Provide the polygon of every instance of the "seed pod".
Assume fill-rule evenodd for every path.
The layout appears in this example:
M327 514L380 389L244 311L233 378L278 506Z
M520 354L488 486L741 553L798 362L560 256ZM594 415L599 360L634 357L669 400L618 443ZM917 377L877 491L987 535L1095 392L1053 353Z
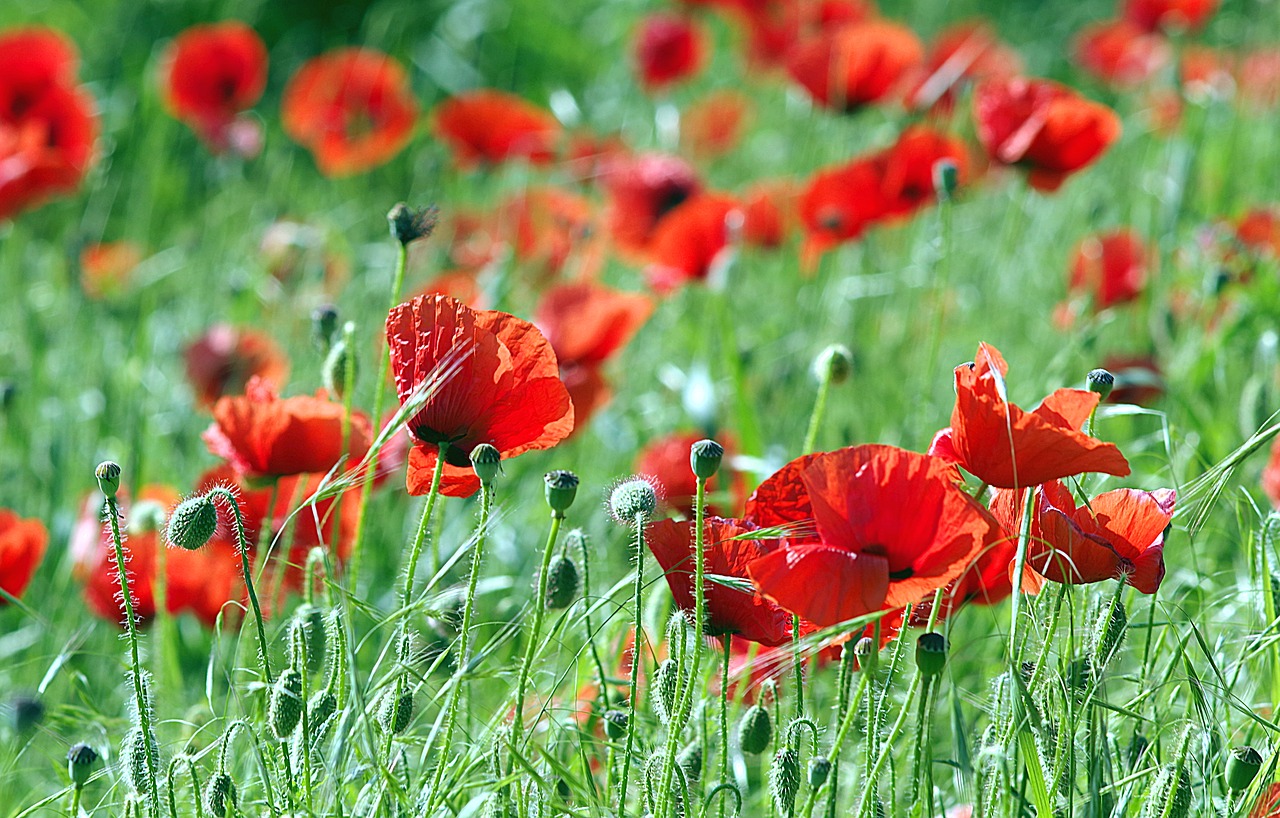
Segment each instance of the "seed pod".
M95 468L95 476L101 492L108 498L115 498L119 489L122 470L118 463L111 461L104 461Z
M218 772L209 778L204 791L204 804L206 811L217 818L225 818L229 807L236 804L236 787L230 775L225 772Z
M878 663L878 648L874 640L869 637L861 637L855 644L853 649L860 671L875 673Z
M627 713L619 710L608 710L603 714L604 726L607 737L613 740L619 740L626 737L629 723L629 718Z
M306 649L306 665L309 671L314 674L320 671L325 663L327 648L326 618L324 612L317 606L304 602L295 610L290 627L297 632ZM295 657L296 664L301 657Z
M574 473L567 470L556 470L544 474L545 490L545 499L554 516L562 518L574 502L579 484L579 477Z
M755 755L765 752L771 741L773 730L768 710L757 704L747 710L739 724L738 734L740 747L743 752Z
M671 659L666 659L659 666L655 674L654 681L655 694L654 701L656 710L663 724L669 725L676 716L676 702L679 686L679 666L677 662Z
M470 457L473 468L481 483L486 486L491 485L501 471L501 455L498 449L490 444L483 443L476 446L471 452Z
M1252 747L1242 746L1231 750L1225 768L1225 776L1228 789L1234 792L1239 792L1248 788L1259 772L1263 763L1263 759L1260 753Z
M696 477L701 480L708 480L718 472L725 452L724 447L716 441L709 439L704 439L691 444L690 461L691 469Z
M1115 379L1112 373L1105 369L1099 368L1089 372L1086 377L1087 390L1100 395L1100 400L1105 401L1111 393L1114 387Z
M139 794L146 794L149 790L151 782L150 771L159 768L159 749L154 735L147 736L141 727L134 727L128 732L122 745L121 759L123 775L127 784L132 791ZM150 764L147 762L150 755Z
M700 780L703 764L703 751L700 744L692 743L683 748L676 757L676 763L680 766L689 782L694 783Z
M296 669L291 667L284 670L276 680L272 688L268 705L268 718L272 731L278 740L284 740L294 731L301 719L303 708L302 692L303 680L301 673Z
M384 733L395 735L402 733L409 725L412 719L414 704L413 691L406 685L398 695L393 687L384 692L379 702L376 717L377 722Z
M169 520L166 535L169 543L185 550L192 551L202 548L216 533L218 521L216 505L208 495L199 495L180 503L173 511Z
M935 632L929 632L921 635L918 639L916 649L916 661L921 675L927 678L933 678L941 674L945 666L947 656L948 644L944 636Z
M549 609L565 609L574 602L578 595L580 580L579 573L575 562L568 556L558 556L553 559L548 568L548 573L545 606Z
M1127 614L1123 601L1116 597L1113 604L1104 605L1095 624L1093 639L1093 662L1099 668L1103 668L1119 648L1125 635L1128 623Z
M794 749L784 746L775 753L769 773L769 787L777 812L785 818L791 818L794 812L795 802L801 783L799 757Z
M1164 765L1150 788L1140 818L1185 818L1189 815L1191 800L1191 782L1189 774L1181 764L1170 763Z
M825 756L818 755L810 758L808 765L807 776L809 785L812 789L816 790L822 787L825 783L831 771L833 765L830 759Z
M84 743L77 743L70 748L67 755L68 773L75 788L81 788L86 784L99 757L97 752L91 747Z

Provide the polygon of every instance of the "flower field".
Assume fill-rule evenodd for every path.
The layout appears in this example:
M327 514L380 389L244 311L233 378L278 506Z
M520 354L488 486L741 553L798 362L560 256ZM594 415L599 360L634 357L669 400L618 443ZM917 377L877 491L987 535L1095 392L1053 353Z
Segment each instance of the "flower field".
M1280 10L1270 0L886 1L858 0L354 0L145 4L43 0L0 10L0 545L0 818L46 815L146 818L368 817L1184 818L1280 814L1280 162Z

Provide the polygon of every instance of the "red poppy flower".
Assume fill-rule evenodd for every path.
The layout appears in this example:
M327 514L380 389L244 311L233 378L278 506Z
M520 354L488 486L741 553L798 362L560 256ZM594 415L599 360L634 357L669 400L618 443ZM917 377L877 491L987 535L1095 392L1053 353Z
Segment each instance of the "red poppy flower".
M653 477L661 488L660 494L662 505L689 518L693 516L697 486L697 480L690 467L690 449L694 443L705 438L704 434L689 432L667 434L649 441L636 456L633 471ZM743 488L739 476L730 469L729 462L733 455L733 441L720 438L726 450L725 462L720 471L707 482L708 494L716 494L728 489L737 495ZM708 504L708 514L719 514L719 507ZM731 504L737 506L740 498Z
M1262 792L1247 818L1280 818L1280 782L1271 784Z
M1122 16L1148 31L1163 30L1167 32L1195 30L1201 28L1217 10L1218 0L1124 0Z
M499 211L500 232L509 236L509 244L520 262L552 274L559 272L575 250L585 244L592 234L593 208L587 200L576 194L552 186L539 186L530 188L508 200Z
M749 40L749 56L755 62L770 66L782 63L795 44L846 25L871 19L875 12L873 4L856 0L744 0L737 2L730 0L720 4L745 26Z
M760 595L708 581L705 586L707 622L706 635L717 636L732 634L768 647L786 643L791 638L791 615ZM661 520L650 524L646 531L646 543L662 568L677 605L681 610L692 611L694 607L694 521ZM768 541L750 538L755 526L740 521L711 517L704 522L705 572L746 579L748 564L772 551L776 546Z
M0 508L0 590L12 597L21 598L43 557L47 546L48 534L43 524L38 519L23 519L11 510ZM0 595L0 608L7 603L7 599Z
M82 250L79 257L82 288L87 296L96 299L108 298L119 294L128 288L128 278L144 257L140 246L130 241L117 241L89 245Z
M472 168L482 163L499 164L510 159L522 158L533 164L544 164L554 157L556 143L561 135L561 127L551 113L515 95L492 89L481 89L450 98L436 107L432 128L436 137L451 148L457 165L463 168Z
M889 216L907 215L936 200L935 179L936 167L940 161L948 161L956 168L958 184L964 184L969 180L970 164L967 149L962 141L945 133L917 124L905 130L891 147L880 154L882 175L880 196Z
M1135 300L1141 295L1155 255L1138 234L1131 230L1122 229L1086 238L1075 248L1068 286L1069 292L1091 296L1093 309L1100 310Z
M743 218L740 206L732 197L711 193L703 193L677 207L661 220L654 231L650 245L651 263L643 270L650 286L660 294L665 294L690 281L705 281L713 276L731 259L735 246L736 234L740 234Z
M693 168L681 158L663 154L644 154L610 162L603 180L609 196L608 229L619 248L625 252L642 256L647 249L657 225L663 217L701 191L702 185Z
M1088 24L1075 38L1073 49L1076 62L1086 71L1101 80L1118 88L1131 88L1148 80L1168 62L1171 56L1171 51L1166 41L1129 21L1123 19Z
M812 177L799 199L799 214L808 236L805 251L810 260L836 245L860 237L870 225L887 214L891 205L883 199L882 179L882 164L874 157L856 159L843 165L821 170Z
M1273 207L1257 207L1245 212L1236 222L1234 229L1235 238L1244 247L1261 255L1273 258L1280 258L1280 209Z
M231 21L193 26L180 33L165 52L162 80L165 102L175 117L189 125L216 152L229 147L229 130L239 114L253 107L261 97L267 78L267 49L259 35L250 27L238 21Z
M591 282L554 286L544 295L534 318L554 350L559 364L560 376L570 395L574 411L575 429L584 428L592 414L607 403L611 396L611 390L601 371L603 364L625 346L649 317L653 309L653 301L645 295L618 291Z
M912 73L912 81L907 84L911 90L906 94L907 106L915 110L933 110L949 114L953 107L957 89L964 81L992 78L1009 78L1022 73L1022 63L1015 51L999 41L995 33L987 23L978 21L957 24L940 32L931 45L923 64Z
M455 299L474 309L485 309L485 294L474 272L466 270L450 270L442 273L434 278L416 292L415 295L444 295Z
M500 311L475 311L446 296L421 296L398 306L389 313L386 328L392 367L401 404L426 384L439 384L407 425L416 441L409 455L407 483L410 494L428 493L441 444L447 445L441 492L450 496L469 496L481 487L469 460L471 451L482 442L495 446L505 460L531 450L550 448L570 434L574 427L574 409L568 392L558 376L558 365L553 348L533 324Z
M283 352L269 336L250 329L238 329L222 323L212 327L188 346L185 351L186 374L201 407L210 407L223 395L243 393L250 380L256 377L279 388L287 381L289 363Z
M284 90L282 105L283 127L288 136L311 151L321 172L334 177L354 175L386 163L408 143L418 116L418 105L412 94L406 72L392 57L376 50L344 47L307 61L289 81Z
M747 569L758 590L785 608L822 627L877 611L905 607L957 578L985 547L1003 534L999 526L986 510L958 487L955 467L939 459L886 446L866 445L810 456L803 469L792 469L802 485L790 487L792 497L806 495L818 539L787 545L752 562Z
M929 452L954 462L990 485L1003 488L1027 487L1091 471L1125 477L1130 472L1128 463L1114 444L1102 442L1079 431L1100 400L1096 393L1075 389L1057 389L1030 413L1008 401L1004 377L1008 368L998 349L984 343L979 345L974 363L958 366L955 371L956 404L952 414L952 426L938 433Z
M720 157L733 151L738 145L751 117L752 105L749 96L734 90L712 91L689 105L682 115L680 137L682 145L693 156L706 159Z
M786 179L763 181L748 189L742 196L743 227L742 232L743 244L770 249L781 246L796 223L799 192L795 182Z
M51 28L31 27L11 29L0 34L0 64L4 69L0 83L0 121L16 121L26 116L31 106L48 91L55 88L73 86L76 80L78 57L75 47L62 33Z
M636 71L645 89L652 92L689 79L701 69L706 59L706 33L691 19L682 15L658 13L649 15L642 22L634 40L634 56Z
M252 480L269 480L302 473L325 473L335 466L345 454L349 455L347 468L364 457L373 438L369 419L361 413L352 413L344 450L345 409L342 404L322 397L299 396L278 398L273 385L254 377L247 385L244 396L221 397L213 407L214 421L202 436L211 453L226 460L237 474Z
M912 69L923 60L923 46L913 32L903 26L882 20L869 20L844 26L799 43L789 54L787 67L789 75L806 89L816 103L838 111L851 112L886 98Z
M1262 488L1275 509L1280 509L1280 436L1273 441L1270 451L1270 456L1267 464L1262 473Z
M1006 80L988 80L979 84L974 94L974 108L979 138L990 158L1005 164L1025 166L1028 170L1028 184L1041 191L1055 191L1070 174L1094 162L1121 134L1120 120L1110 108L1079 96L1069 89L1051 81L1017 78Z

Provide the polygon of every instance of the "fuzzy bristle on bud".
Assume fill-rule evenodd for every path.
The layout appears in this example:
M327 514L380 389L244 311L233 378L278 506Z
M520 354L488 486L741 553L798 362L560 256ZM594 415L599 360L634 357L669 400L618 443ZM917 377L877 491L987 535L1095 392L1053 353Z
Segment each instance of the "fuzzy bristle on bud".
M922 676L926 678L932 678L940 675L945 667L948 645L946 638L941 634L934 632L929 632L921 635L918 639L916 649L916 662Z
M414 209L403 203L396 203L387 214L390 232L393 238L401 244L406 246L414 241L429 237L434 231L437 225L439 216L438 209L433 205L423 208Z
M579 478L574 472L566 470L555 470L544 474L545 488L545 499L554 516L562 517L572 505L575 499L579 483Z
M801 785L799 755L793 748L784 746L775 753L769 772L769 787L776 810L784 818L790 818L794 814L796 797Z
M272 688L268 705L268 719L273 733L277 739L283 740L289 737L300 722L303 710L302 692L303 680L301 673L296 669L291 667L285 669L276 680Z
M411 689L405 687L398 694L394 688L384 692L379 701L376 716L376 721L383 732L392 735L397 735L403 732L411 723L414 707L414 698Z
M808 764L807 773L807 778L809 786L815 791L823 786L827 780L833 767L832 761L828 757L819 755L811 757Z
M112 461L104 461L95 468L95 476L100 490L105 497L114 499L119 489L122 470L119 464Z
M1149 791L1141 813L1141 818L1185 818L1189 815L1192 795L1190 775L1182 764L1170 763L1163 766Z
M691 783L696 783L701 777L704 757L701 745L697 743L691 743L682 749L676 756L676 763L682 769L687 780Z
M328 640L327 631L327 620L323 610L311 603L303 603L295 610L290 623L291 631L297 636L291 636L291 644L297 643L305 647L307 669L313 674L319 672L324 666L326 658ZM300 662L301 656L295 659Z
M340 338L331 345L322 367L322 379L325 389L339 399L344 398L348 377L348 368L350 368L350 381L354 383L359 370L357 358L350 352L345 338Z
M703 439L692 444L690 452L690 466L695 476L701 480L707 480L714 476L719 470L725 451L724 447L716 441L711 439Z
M1105 369L1100 368L1090 371L1086 377L1087 390L1100 395L1102 401L1105 401L1111 393L1114 387L1115 379L1112 373Z
M1116 598L1104 605L1095 624L1093 639L1093 662L1099 668L1103 668L1119 648L1125 635L1128 624L1127 612L1122 599Z
M654 702L660 719L664 725L670 725L676 716L676 702L680 684L678 663L672 659L664 659L655 673L654 682L655 695Z
M814 374L819 381L829 380L830 384L837 385L844 383L851 377L853 369L853 355L850 349L842 344L832 344L822 350L814 361L813 370Z
M580 580L578 569L576 564L570 557L562 555L554 558L548 568L546 596L544 602L546 608L558 610L566 608L576 600L579 592Z
M181 503L173 510L167 526L166 537L172 545L190 551L198 550L208 543L216 533L218 522L217 508L212 499L206 494L191 498Z
M217 772L209 778L204 791L204 806L206 811L217 818L224 818L228 813L229 808L236 804L236 787L230 775L225 772Z
M1225 779L1227 788L1233 792L1239 792L1248 788L1258 774L1263 764L1263 757L1255 748L1248 746L1243 746L1232 749L1229 754L1225 769Z
M126 783L133 792L145 795L149 790L151 782L151 771L159 768L159 748L154 735L149 735L140 727L134 727L127 734L122 744L121 753L122 772Z
M79 788L84 786L91 775L99 757L97 752L90 746L84 743L77 743L70 748L67 755L68 773L74 786Z
M323 689L312 696L311 700L308 706L307 719L312 741L321 734L325 724L337 711L337 697L330 689Z
M753 755L759 755L767 749L772 739L773 731L771 719L768 710L757 704L749 708L741 719L738 729L739 745L743 752Z
M478 445L471 451L470 458L474 470L481 483L485 485L491 485L501 471L501 455L497 448L490 444L483 443Z
M656 512L658 498L654 486L649 480L641 478L633 478L618 484L611 493L609 503L610 511L615 520L625 525L635 525L638 519L646 521Z

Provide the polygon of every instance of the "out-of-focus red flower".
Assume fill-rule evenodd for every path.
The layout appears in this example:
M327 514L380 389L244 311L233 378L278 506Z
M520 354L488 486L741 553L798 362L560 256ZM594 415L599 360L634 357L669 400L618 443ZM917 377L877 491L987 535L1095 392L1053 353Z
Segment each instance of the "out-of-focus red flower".
M437 138L449 146L459 167L470 168L483 164L496 165L511 159L523 159L533 164L543 164L554 158L556 142L561 138L562 128L551 113L515 95L492 89L481 89L455 96L441 103L434 111L432 129Z
M128 289L128 279L143 257L142 249L131 241L117 241L89 245L81 251L79 259L82 289L89 298L99 299L112 297Z
M998 350L983 342L978 348L974 363L961 365L955 369L956 404L952 416L952 425L937 434L929 452L959 465L991 486L1006 488L1027 487L1091 471L1125 477L1130 471L1128 463L1115 445L1100 441L1079 431L1099 402L1099 394L1077 389L1057 389L1030 413L1008 401L1004 376L1009 368Z
M663 89L690 78L700 70L705 62L707 49L705 32L689 16L657 12L648 16L642 21L635 35L633 54L636 72L643 86L649 91Z
M1216 11L1218 6L1218 0L1125 0L1121 16L1148 31L1156 31L1175 32L1200 29Z
M991 27L983 21L969 21L952 26L939 33L931 45L922 65L911 72L911 78L907 83L906 102L909 108L949 113L953 108L957 89L967 80L978 80L990 78L1009 78L1022 73L1022 62L1012 48L1000 42Z
M685 432L666 435L649 441L637 455L634 465L635 472L653 477L661 487L659 494L663 505L688 517L693 517L697 484L697 479L691 470L690 451L693 444L707 436L697 433ZM707 493L712 494L725 490L728 477L728 488L736 493L742 486L727 463L733 455L733 441L721 439L726 451L725 464L718 473L707 482ZM709 513L717 515L721 511L715 504L708 504Z
M1120 120L1110 108L1079 96L1066 87L1047 80L1017 78L1006 80L987 80L978 84L974 97L974 110L979 139L990 157L1000 163L1025 167L1028 172L1028 184L1039 190L1049 192L1059 188L1068 175L1094 162L1121 134Z
M555 286L547 291L537 309L535 320L554 350L559 364L560 376L568 391L573 405L575 429L585 428L590 417L611 398L611 389L601 370L605 362L626 345L653 312L653 302L648 296L614 290L591 282Z
M241 22L232 20L218 23L197 25L182 31L171 43L164 56L161 81L166 104L175 117L187 124L217 153L231 146L231 129L239 114L253 107L261 97L266 84L268 58L266 46L255 30Z
M75 190L91 164L97 128L92 99L75 82L77 58L75 49L62 34L52 29L34 27L9 30L0 34L0 221L8 220L21 211L37 206L51 196Z
M1148 80L1171 59L1171 49L1164 39L1127 19L1090 23L1075 38L1073 48L1075 60L1083 69L1097 78L1117 88L1131 88Z
M1276 437L1271 447L1269 460L1262 473L1262 488L1275 509L1280 509L1280 437Z
M1142 293L1156 256L1136 232L1128 229L1122 229L1085 238L1074 250L1067 290L1074 294L1091 296L1094 310L1101 310L1136 300Z
M499 213L500 232L506 234L517 259L525 264L539 268L550 274L559 272L574 251L586 243L592 235L593 209L590 203L579 195L551 186L539 186L530 188L506 202Z
M1108 355L1103 362L1103 367L1112 373L1115 379L1114 386L1106 402L1113 404L1134 404L1149 407L1165 393L1165 385L1162 373L1158 363L1154 357L1149 355Z
M1243 55L1236 72L1236 82L1245 110L1273 110L1280 101L1280 50L1273 47L1253 50Z
M788 73L819 104L838 111L853 112L864 106L885 99L923 59L924 49L916 35L904 26L882 20L868 20L844 26L798 43L790 52L787 62Z
M48 534L43 524L38 519L23 519L9 509L0 508L0 590L16 599L21 597L44 556L48 540ZM9 601L0 595L0 608Z
M1247 211L1236 221L1234 231L1236 240L1247 249L1271 258L1280 258L1280 208L1267 206L1254 208Z
M434 278L416 292L415 295L444 295L455 299L474 309L485 309L485 295L474 272L466 270L453 270L442 273Z
M227 396L219 399L213 407L214 421L204 433L203 438L210 452L226 461L238 475L251 480L273 480L280 477L305 473L325 473L335 466L344 455L349 455L347 467L362 459L370 445L372 434L369 418L358 412L351 415L344 448L345 409L342 404L323 397L299 396L280 399L270 383L251 377L243 396Z
M817 538L791 542L747 565L757 589L787 609L822 627L878 611L905 607L953 581L990 544L1004 533L984 507L958 487L955 467L939 459L886 446L866 445L810 456L803 468L790 471L801 483L787 488L787 495L807 498Z
M213 326L188 346L185 351L186 373L199 405L210 408L223 395L242 393L252 378L257 378L278 388L286 382L290 364L281 349L269 336L247 328L238 329L229 325L219 324Z
M1191 99L1228 98L1234 93L1235 87L1234 73L1236 60L1233 56L1208 46L1197 44L1186 44L1180 52L1179 77L1183 92Z
M970 162L967 150L962 140L920 124L906 129L891 146L879 155L881 162L881 196L888 216L901 216L911 214L924 205L936 201L935 178L937 164L943 161L949 161L956 169L957 181L961 186L969 182Z
M791 615L774 603L754 593L731 588L719 583L707 581L705 585L706 615L706 635L719 636L730 634L767 646L782 645L791 639ZM646 531L646 543L662 568L678 608L690 612L694 611L694 544L695 522L662 520L650 524ZM704 522L705 572L747 579L747 564L773 551L777 543L751 538L754 527L741 521L711 517Z
M419 389L428 388L426 404L406 423L415 440L409 455L407 486L411 495L428 493L441 445L446 447L441 492L449 496L468 496L480 488L469 459L472 450L481 443L492 444L506 460L528 451L550 448L570 434L574 427L574 407L564 384L560 381L556 356L549 342L533 324L500 311L476 311L447 296L421 296L394 308L387 318L386 329L393 373L401 404L411 399Z
M344 48L335 50L309 60L291 78L284 89L282 108L283 127L288 136L311 151L321 172L332 177L350 176L384 164L402 150L411 137L419 112L418 104L411 91L406 70L393 58L374 49Z
M752 115L753 106L749 97L737 90L717 90L709 93L691 103L681 116L681 144L693 156L706 159L719 157L732 152L738 145Z
M663 217L701 191L702 184L693 168L681 158L663 154L644 154L610 162L603 177L609 200L607 219L608 230L618 247L625 253L643 257L649 245L656 227Z
M702 193L675 208L660 221L653 233L649 251L651 261L644 271L645 277L656 292L665 294L691 281L704 281L713 276L730 258L742 229L744 216L740 206L732 197L714 193Z
M1249 814L1247 818L1280 818L1280 781L1268 786L1262 793Z
M795 183L787 178L761 182L754 185L743 194L741 206L743 214L742 240L746 245L765 248L776 248L782 245L794 228L797 218L799 192Z
M722 6L745 27L749 40L749 55L753 62L771 66L781 64L796 43L850 24L873 19L875 12L874 4L859 0L728 0L712 4Z

